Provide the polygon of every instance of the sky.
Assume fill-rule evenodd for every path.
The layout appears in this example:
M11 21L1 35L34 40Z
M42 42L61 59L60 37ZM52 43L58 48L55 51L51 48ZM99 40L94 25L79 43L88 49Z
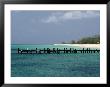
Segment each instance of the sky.
M63 11L57 11L59 10L53 11L45 11L47 10L42 11L34 10L28 11L18 10L14 10L12 11L11 12L11 43L14 44L58 44L64 41L64 42L68 42L72 40L79 40L84 37L87 37L95 35L100 34L100 11L96 10L86 10L80 11L82 10Z

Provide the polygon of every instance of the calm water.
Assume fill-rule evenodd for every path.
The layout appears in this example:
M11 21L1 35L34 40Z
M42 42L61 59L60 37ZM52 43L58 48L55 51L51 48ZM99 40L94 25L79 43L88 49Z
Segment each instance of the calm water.
M58 45L12 45L11 48L11 76L14 77L99 77L100 75L100 55L99 53L87 54L80 53L74 54L75 53L67 54L22 54L22 55L17 53L17 49L19 48L23 49L29 48L27 49L32 49L39 48L37 49L48 48L61 48L59 49L68 48L74 48L70 46ZM81 49L78 47L73 47L79 49Z

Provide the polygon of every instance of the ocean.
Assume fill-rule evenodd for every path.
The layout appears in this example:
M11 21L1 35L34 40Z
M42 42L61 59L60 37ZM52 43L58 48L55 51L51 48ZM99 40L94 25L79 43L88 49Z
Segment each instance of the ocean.
M36 49L50 48L50 49L54 48L58 48L62 49L65 48L69 48L82 49L76 46L72 47L74 46L58 45L22 45L16 44L12 45L11 46L11 77L100 77L100 53L69 53L53 54L55 53L47 54L18 54L18 48L23 49L33 49L38 48Z

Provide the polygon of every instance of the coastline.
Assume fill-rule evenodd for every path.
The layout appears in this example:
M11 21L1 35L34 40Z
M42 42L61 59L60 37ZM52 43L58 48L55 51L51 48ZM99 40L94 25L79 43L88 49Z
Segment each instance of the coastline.
M100 49L100 44L53 44L56 45L60 45L73 46L77 46L83 48L96 48Z

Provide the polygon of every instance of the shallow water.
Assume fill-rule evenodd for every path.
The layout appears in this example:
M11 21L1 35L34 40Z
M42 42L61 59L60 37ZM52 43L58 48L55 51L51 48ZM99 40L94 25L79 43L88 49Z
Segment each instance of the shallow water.
M82 54L84 53L79 53L73 54L75 53L63 54L18 54L17 51L18 48L24 49L29 48L27 49L32 49L39 48L37 49L48 48L61 48L59 49L67 48L71 48L71 46L51 45L12 45L11 48L11 76L14 77L99 77L100 75L100 54L98 53L88 53ZM73 48L80 49L82 48L76 47L75 47Z

